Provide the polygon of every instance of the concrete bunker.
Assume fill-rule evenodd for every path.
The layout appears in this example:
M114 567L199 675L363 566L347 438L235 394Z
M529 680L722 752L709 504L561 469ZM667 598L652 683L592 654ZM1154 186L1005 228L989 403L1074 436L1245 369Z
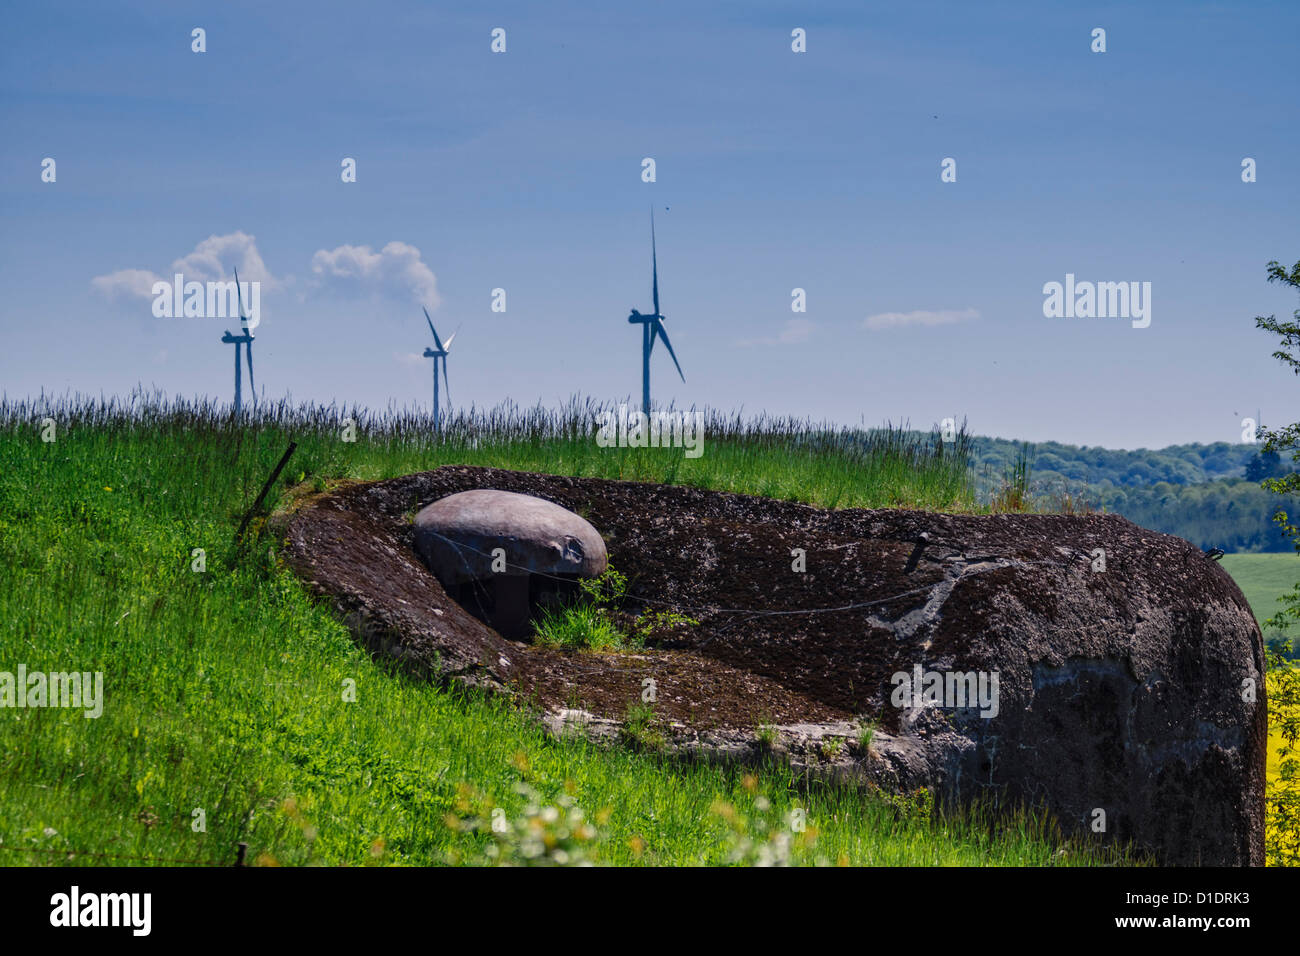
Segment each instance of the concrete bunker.
M579 579L599 576L609 563L605 543L594 527L581 516L547 500L529 495L489 489L459 492L435 501L420 511L414 519L416 551L452 599L507 639L522 640L531 636L531 620L539 608L569 599L576 593Z
M1000 800L1009 806L1044 805L1067 834L1104 845L1131 840L1169 865L1263 865L1268 698L1243 699L1243 679L1263 690L1264 644L1248 603L1227 573L1189 542L1141 528L1115 515L959 515L898 510L835 510L690 487L447 466L434 471L343 487L285 514L285 563L343 615L362 617L358 640L412 672L512 696L542 717L551 731L618 741L630 701L640 700L649 677L661 688L654 708L672 753L744 761L784 753L794 768L832 781L860 781L900 793L930 786L939 801ZM699 622L634 654L580 653L510 642L435 584L415 545L410 508L478 489L507 489L576 511L601 530L613 562L634 575L635 591ZM914 716L892 703L893 676L919 665L926 671L1000 673L997 716L927 706ZM818 557L805 574L791 570L793 546ZM1108 551L1107 573L1094 572L1089 554L1100 545ZM856 737L864 717L879 723L867 747ZM1091 830L1092 810L1107 808L1106 833ZM759 724L777 725L776 741L760 739ZM523 564L518 552L502 548L510 564ZM830 756L822 741L841 743Z

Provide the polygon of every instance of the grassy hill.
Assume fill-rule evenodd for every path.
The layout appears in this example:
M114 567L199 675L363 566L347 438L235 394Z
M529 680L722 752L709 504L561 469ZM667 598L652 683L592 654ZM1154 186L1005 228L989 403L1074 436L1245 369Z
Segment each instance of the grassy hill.
M686 864L782 860L857 864L1068 865L1097 863L1097 856L1063 846L1039 821L1018 819L991 826L977 814L935 821L919 801L802 783L777 766L753 769L675 764L655 756L547 737L529 718L496 701L403 678L359 650L343 627L278 562L275 542L265 537L238 551L230 546L236 523L291 438L299 445L271 504L289 483L384 478L453 462L570 474L685 483L826 504L972 510L964 438L947 447L899 432L842 435L790 422L714 422L704 456L687 460L679 449L601 449L585 435L583 407L555 414L515 409L451 421L443 442L430 441L428 423L410 416L276 407L238 425L211 406L69 402L53 409L3 401L0 420L0 617L5 626L1 670L103 672L103 716L52 708L0 711L0 864L186 861L230 863L240 840L250 844L250 860L268 864L430 864L544 857L621 864ZM786 822L799 813L808 825L797 833Z

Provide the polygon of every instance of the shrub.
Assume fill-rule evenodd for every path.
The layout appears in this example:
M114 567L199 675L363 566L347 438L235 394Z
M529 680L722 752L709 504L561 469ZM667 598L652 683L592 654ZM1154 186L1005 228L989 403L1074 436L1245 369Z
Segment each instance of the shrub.
M535 643L540 645L599 651L619 650L628 645L628 638L615 624L611 617L600 607L580 603L558 609L543 609L535 623Z
M646 751L662 751L667 745L667 741L663 734L654 728L655 712L652 704L638 702L634 702L628 706L620 734L626 744L634 749Z
M1300 671L1287 657L1291 650L1290 640L1284 641L1280 649L1270 651L1267 656L1268 671L1267 675L1269 702L1272 720L1279 727L1282 743L1279 749L1278 778L1268 790L1266 801L1265 855L1268 865L1300 866L1300 758L1297 754L1297 741L1300 736Z
M620 611L620 607L627 595L629 581L611 565L597 578L581 580L579 584L581 597L576 601L557 609L543 608L534 622L535 642L541 645L598 651L612 651L644 648L651 637L659 637L678 628L698 625L698 621L685 615L667 611L647 611L634 618ZM630 619L630 624L623 626L620 622Z

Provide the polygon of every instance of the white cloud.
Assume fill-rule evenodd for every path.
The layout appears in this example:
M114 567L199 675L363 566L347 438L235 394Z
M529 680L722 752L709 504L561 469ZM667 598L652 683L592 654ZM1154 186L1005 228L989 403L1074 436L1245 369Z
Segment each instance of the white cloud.
M740 340L739 344L743 346L766 346L789 345L805 342L810 336L815 324L806 318L794 318L786 321L782 330L777 336Z
M950 324L977 319L981 316L974 308L963 310L915 311L903 313L895 312L874 314L866 318L863 323L864 327L874 331L889 328L905 326L929 326Z
M312 257L312 272L336 284L355 283L392 296L412 296L419 304L435 309L439 302L436 276L422 260L420 249L402 242L394 241L384 246L379 253L374 253L369 246L342 245L333 250L318 250Z
M161 280L159 276L149 270L131 269L122 269L108 274L95 277L91 280L92 288L107 299L142 297L152 297L152 283Z
M133 297L151 298L153 283L161 281L170 283L175 272L183 273L187 281L212 281L232 278L235 267L239 269L241 282L258 281L264 291L273 291L282 285L281 281L270 274L256 246L255 237L238 231L224 235L213 235L198 243L192 252L175 260L168 275L163 277L150 270L126 269L95 277L91 281L92 288L106 298Z
M188 281L215 281L232 277L234 269L239 269L241 282L254 281L261 283L263 291L274 291L281 283L270 274L256 246L255 237L237 231L226 235L213 235L200 242L191 253L172 262L172 273L182 272Z
M240 231L223 235L212 235L198 243L191 252L175 260L166 274L160 275L151 270L130 268L91 278L92 289L106 298L151 298L153 283L161 281L171 284L174 273L182 273L187 281L202 282L231 279L236 268L243 282L259 282L263 292L280 290L293 281L289 278L277 278L270 273L257 247L255 237ZM393 241L376 253L368 246L343 245L331 250L320 249L312 256L311 267L318 280L317 285L353 286L397 298L411 297L432 310L439 304L436 275L422 260L420 249L406 243Z

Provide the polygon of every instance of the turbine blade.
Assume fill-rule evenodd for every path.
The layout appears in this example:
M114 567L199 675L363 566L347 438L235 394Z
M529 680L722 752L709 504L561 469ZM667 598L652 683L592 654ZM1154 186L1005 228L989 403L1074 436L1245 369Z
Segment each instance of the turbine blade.
M422 307L427 321L437 347L438 351L444 351L444 347L434 327L430 316L426 308Z
M680 365L661 321L657 320L652 324L652 329L657 329L658 334L662 337L678 371L684 384L686 381Z
M452 335L444 344L444 348L447 352L450 350L452 343L458 332Z
M450 394L449 381L447 375L447 366L445 354L442 360L442 365L444 386L444 390L446 397L448 411L452 409Z
M242 302L242 289L240 285L237 269L237 267L234 272L237 289L239 316L241 319L241 325L246 325L244 313L244 308Z
M657 252L655 240L653 209L651 210L652 230L652 289L654 310L657 317L660 313L659 296L657 281Z

